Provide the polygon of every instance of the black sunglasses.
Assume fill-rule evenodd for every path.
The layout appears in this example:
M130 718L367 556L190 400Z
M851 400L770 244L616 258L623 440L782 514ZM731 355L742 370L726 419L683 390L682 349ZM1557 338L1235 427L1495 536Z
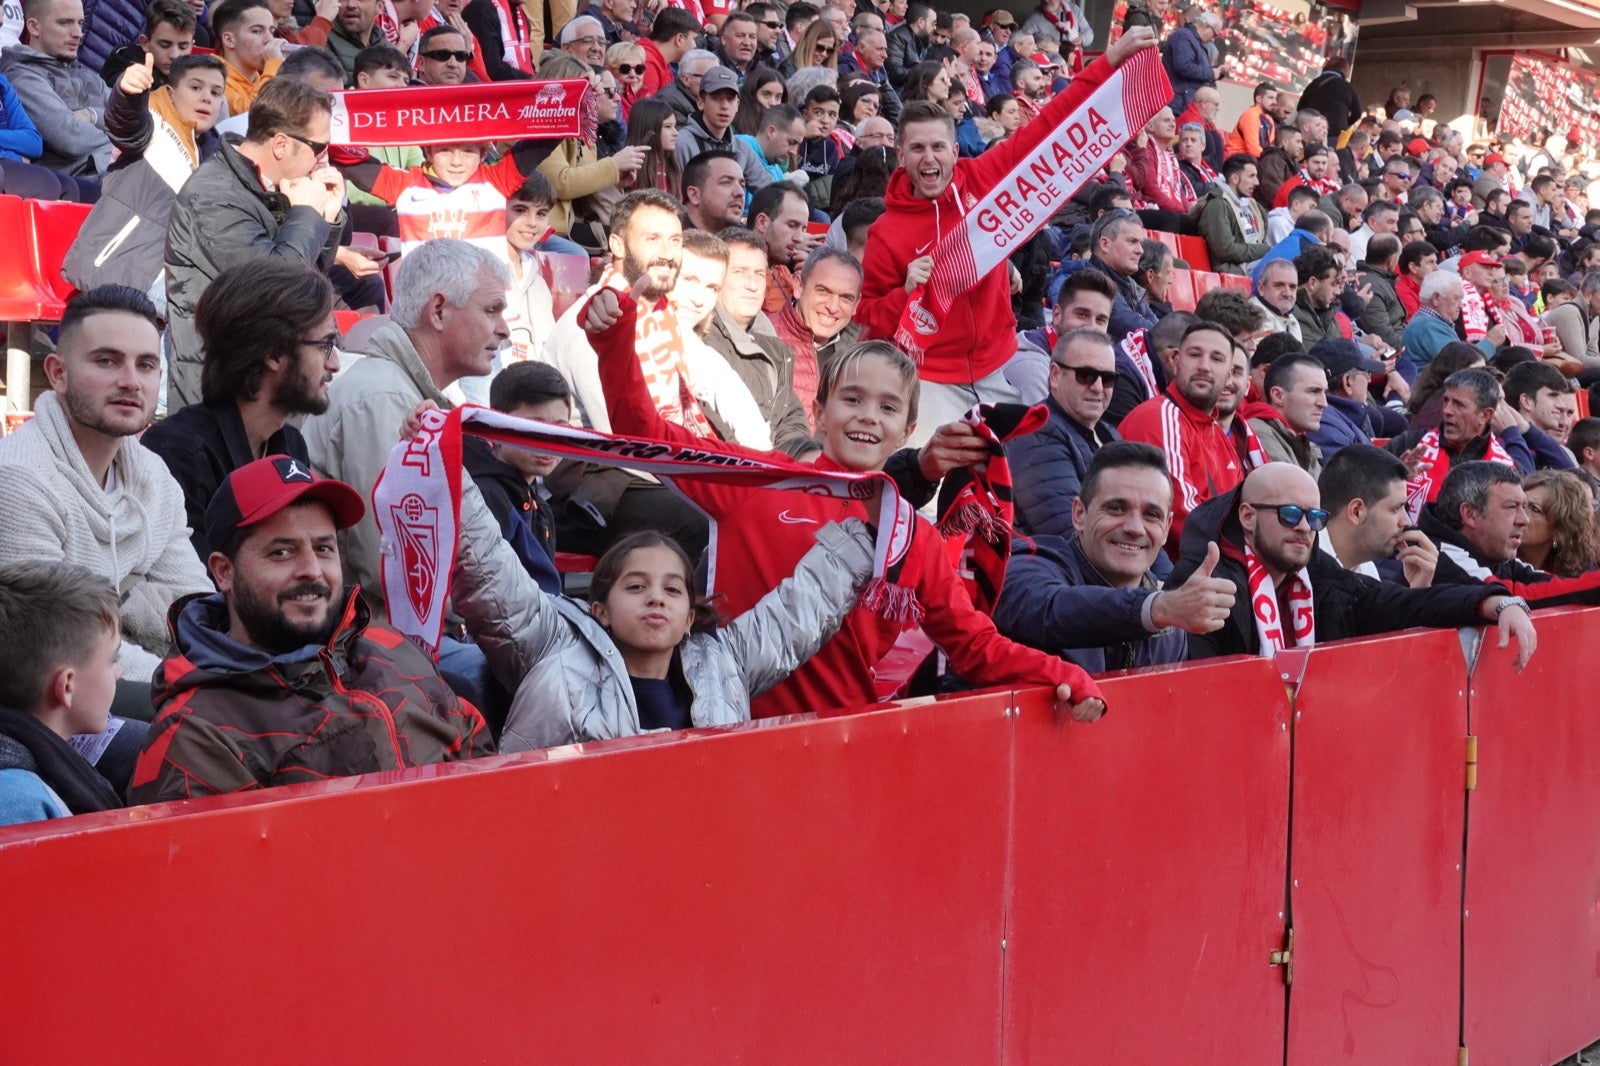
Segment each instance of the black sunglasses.
M1318 508L1307 508L1295 505L1250 504L1259 510L1270 510L1275 512L1279 521L1284 527L1292 529L1297 527L1302 520L1306 521L1312 532L1319 532L1326 527L1331 514L1326 510Z
M296 141L301 143L313 151L314 155L320 157L324 155L328 150L330 142L320 142L309 139L296 134L285 131L285 135Z
M636 74L643 75L646 71L646 65L642 63L637 65L619 64L614 68L615 72L620 75Z
M453 59L463 63L469 62L472 57L472 52L447 49L434 49L421 53L421 57L433 61L442 62Z
M1107 391L1112 390L1116 383L1118 375L1116 371L1099 371L1091 367L1073 366L1052 360L1053 365L1065 371L1069 371L1073 373L1078 384L1086 388L1098 380Z
M781 29L783 24L778 21L766 21L761 23L762 26L771 30L776 30Z

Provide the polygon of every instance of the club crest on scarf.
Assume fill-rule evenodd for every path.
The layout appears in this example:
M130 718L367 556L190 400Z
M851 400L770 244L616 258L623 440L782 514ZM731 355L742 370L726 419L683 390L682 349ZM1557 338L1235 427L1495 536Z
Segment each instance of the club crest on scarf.
M438 579L439 547L439 509L426 506L421 496L411 492L390 508L404 574L406 598L418 616L426 614Z

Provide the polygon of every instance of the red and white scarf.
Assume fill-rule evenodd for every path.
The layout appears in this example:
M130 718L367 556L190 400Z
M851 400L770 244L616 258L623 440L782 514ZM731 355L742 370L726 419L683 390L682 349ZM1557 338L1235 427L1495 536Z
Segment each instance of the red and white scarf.
M1048 410L1044 405L978 404L961 416L988 444L989 458L950 475L949 484L959 484L959 488L941 514L937 529L947 537L954 563L978 609L989 615L998 602L1011 549L1014 512L1013 483L1003 446L1004 442L1036 431L1048 421Z
M1127 334L1119 345L1120 349L1134 365L1146 386L1148 397L1155 397L1161 394L1155 373L1153 363L1148 351L1147 329L1141 328Z
M472 405L448 411L426 410L417 436L395 445L372 491L373 514L380 534L380 574L392 626L434 652L439 645L460 526L463 433L594 464L647 471L664 480L691 476L751 487L792 490L842 499L862 499L882 485L872 578L859 602L897 621L918 621L920 614L890 615L915 602L915 590L898 584L915 529L915 515L885 474L829 471L791 461L774 452L769 459L709 452L687 445L605 434L577 427L519 419Z
M1303 567L1290 576L1289 604L1293 646L1286 642L1278 601L1278 590L1264 566L1247 541L1244 550L1252 611L1259 640L1259 655L1272 658L1289 646L1308 648L1315 645L1315 627L1313 593L1308 570Z
M1468 343L1474 343L1485 338L1490 330L1501 321L1501 314L1492 297L1484 294L1473 283L1463 280L1464 296L1462 306L1461 315L1465 338Z
M684 352L684 345L676 315L667 299L661 298L652 309L641 303L636 320L635 346L648 392L662 418L682 426L701 436L716 436L715 431L695 398ZM631 287L614 264L602 277L600 284L624 294Z
M1449 470L1451 461L1449 454L1442 448L1440 431L1436 429L1427 432L1417 444L1419 472L1406 482L1407 506L1413 525L1419 520L1424 505L1435 500ZM1515 462L1504 447L1498 436L1491 432L1484 459L1516 468Z
M1232 424L1233 431L1239 435L1243 443L1242 447L1236 446L1240 452L1245 471L1249 472L1264 466L1270 461L1267 456L1258 436L1245 418L1236 416Z
M928 282L911 293L895 334L895 343L920 363L939 324L961 298L1046 225L1059 207L1109 161L1173 96L1158 49L1148 48L1138 52L1118 68L1031 151L994 184L983 198L962 201L963 221L946 232L932 252L935 264Z

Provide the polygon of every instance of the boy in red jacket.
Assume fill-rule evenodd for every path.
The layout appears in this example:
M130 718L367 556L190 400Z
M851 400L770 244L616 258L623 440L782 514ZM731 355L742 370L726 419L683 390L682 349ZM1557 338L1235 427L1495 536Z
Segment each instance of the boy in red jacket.
M964 679L979 684L1054 684L1058 709L1081 721L1095 721L1105 709L1096 684L1078 666L1007 640L974 605L948 559L944 540L927 520L917 516L911 545L892 580L912 593L924 612L920 625ZM683 479L676 486L717 523L710 550L711 585L720 597L719 608L732 617L742 613L793 572L818 525L852 516L874 521L860 501ZM916 420L916 369L907 356L886 343L866 346L833 362L822 375L816 402L817 434L824 442L815 466L832 471L881 471L886 460L903 442ZM858 604L832 638L795 673L752 703L751 714L757 718L877 703L872 673L907 623ZM619 433L694 444L708 451L771 456L730 443L699 437L661 418L647 391L633 345L635 304L628 295L601 289L583 313L590 343L595 348L612 426Z
M947 232L964 223L967 210L983 198L1004 175L1055 131L1056 127L1137 51L1155 45L1155 35L1144 26L1126 32L1102 57L1073 78L1070 85L1015 134L976 158L958 159L954 123L940 107L908 104L901 118L898 146L902 165L891 177L885 196L886 211L869 229L861 296L855 315L869 338L893 339L911 292L928 280L934 267L931 251ZM963 296L960 313L950 314L932 339L919 370L924 433L912 433L911 443L919 445L933 428L958 417L977 402L1021 402L1000 371L1017 349L1008 268L994 268Z

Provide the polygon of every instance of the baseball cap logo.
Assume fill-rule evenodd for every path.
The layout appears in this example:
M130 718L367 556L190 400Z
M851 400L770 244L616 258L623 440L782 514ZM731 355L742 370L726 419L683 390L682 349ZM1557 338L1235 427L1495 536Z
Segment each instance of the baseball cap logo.
M283 483L300 482L312 482L314 479L311 473L297 459L289 457L273 460L274 465Z

